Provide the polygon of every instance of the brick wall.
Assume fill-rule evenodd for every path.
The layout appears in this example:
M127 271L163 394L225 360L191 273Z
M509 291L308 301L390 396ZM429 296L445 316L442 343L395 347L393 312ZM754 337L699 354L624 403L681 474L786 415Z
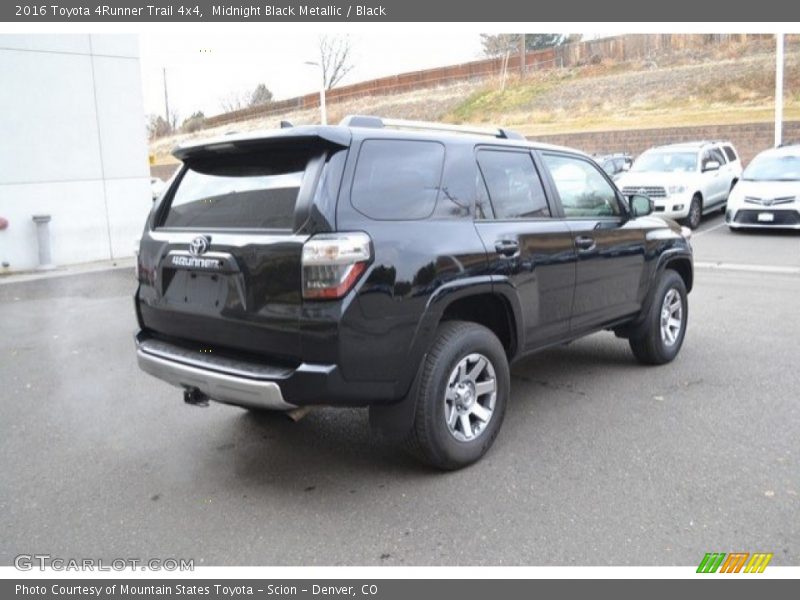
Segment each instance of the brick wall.
M747 123L736 125L718 125L593 132L585 132L537 136L532 137L535 141L565 146L581 150L590 154L599 153L628 152L635 156L651 147L672 143L710 139L730 140L738 151L745 165L759 152L773 146L774 138L774 125L770 123ZM785 141L800 141L800 121L784 121L783 137ZM177 164L151 165L151 175L167 180L173 174Z
M757 153L774 145L774 123L765 122L733 125L717 125L589 132L534 136L533 140L575 148L591 154L596 153L628 152L635 156L653 146L682 142L704 140L730 140L736 148L745 164L751 160ZM783 137L785 141L800 141L800 121L784 122Z

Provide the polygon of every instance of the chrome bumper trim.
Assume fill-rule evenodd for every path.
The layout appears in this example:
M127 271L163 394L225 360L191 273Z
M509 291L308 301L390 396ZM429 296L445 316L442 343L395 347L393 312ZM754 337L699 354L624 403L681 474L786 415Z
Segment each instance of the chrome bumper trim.
M137 359L140 368L147 373L172 385L185 389L196 388L213 400L224 403L260 409L281 410L290 410L297 407L284 400L279 385L273 382L240 377L195 367L149 354L139 348L137 352Z

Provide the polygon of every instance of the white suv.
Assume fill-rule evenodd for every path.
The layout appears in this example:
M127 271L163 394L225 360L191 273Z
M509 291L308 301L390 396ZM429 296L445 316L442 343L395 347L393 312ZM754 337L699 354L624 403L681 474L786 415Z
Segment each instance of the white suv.
M741 162L732 144L725 142L693 142L658 147L647 150L635 160L629 172L625 173L617 182L624 195L647 195L653 200L655 213L681 221L693 229L699 225L702 215L725 208L729 194L741 176L742 170Z

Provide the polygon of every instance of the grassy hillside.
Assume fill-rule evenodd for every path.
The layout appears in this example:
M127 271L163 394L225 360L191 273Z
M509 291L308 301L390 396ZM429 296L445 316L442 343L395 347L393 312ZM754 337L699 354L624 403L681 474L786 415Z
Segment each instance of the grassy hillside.
M770 50L736 57L703 57L695 63L662 66L652 63L641 68L622 68L627 65L600 65L565 71L544 72L510 84L503 90L487 88L476 91L444 118L456 122L501 122L529 134L560 133L579 131L748 122L773 119L774 105L774 55ZM785 110L787 119L800 118L800 50L794 48L787 54L785 72Z
M388 96L365 97L329 106L329 121L334 123L347 114L374 114L399 118L466 123L492 123L512 127L528 135L594 130L628 129L768 121L773 118L774 70L774 45L762 42L708 50L669 54L646 61L606 62L579 67L530 73L522 80L511 76L502 87L500 80L468 82ZM219 134L232 130L243 131L276 127L281 119L288 119L297 125L318 122L318 110L311 110L255 119L191 134L180 134L154 141L150 147L158 162L168 162L170 149L180 140ZM796 35L787 42L785 77L785 119L800 120L800 39Z

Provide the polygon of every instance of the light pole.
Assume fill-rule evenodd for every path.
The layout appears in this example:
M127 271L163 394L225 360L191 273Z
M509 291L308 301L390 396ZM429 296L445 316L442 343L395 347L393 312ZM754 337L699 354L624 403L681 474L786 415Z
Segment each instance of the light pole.
M324 71L320 63L312 61L305 61L304 65L314 66L319 68L320 76L320 89L319 93L320 97L320 101L321 125L327 125L327 113L326 109L325 86L325 82Z
M776 35L776 69L775 108L775 127L774 134L776 147L780 146L782 142L783 99L784 52L784 35L780 33Z

